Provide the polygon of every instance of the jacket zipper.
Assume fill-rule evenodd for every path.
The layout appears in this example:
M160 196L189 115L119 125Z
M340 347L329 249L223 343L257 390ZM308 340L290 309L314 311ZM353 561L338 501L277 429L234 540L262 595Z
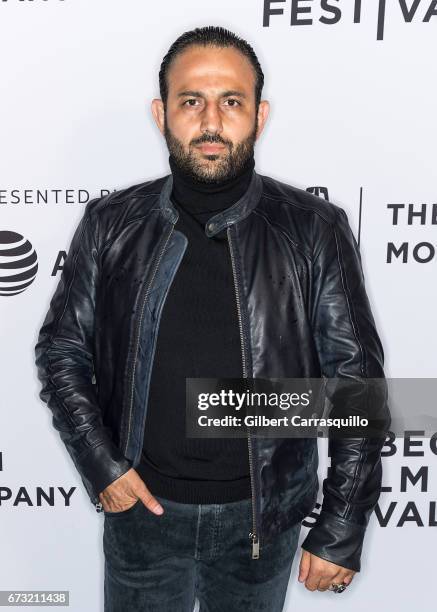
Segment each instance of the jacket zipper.
M135 339L134 365L132 370L131 383L131 390L129 410L128 430L124 452L126 454L128 445L131 428L132 415L134 380L136 364L136 357L138 349L140 335L141 325L144 313L145 304L148 296L160 262L165 251L167 244L174 229L174 224L172 224L170 230L158 256L148 285L143 298L139 323L137 327L137 331ZM97 513L103 510L102 504L99 500L95 505Z
M249 534L249 537L252 541L252 559L259 559L259 539L256 528L255 507L254 484L252 456L252 448L250 431L248 428L247 435L249 460L252 506L252 530ZM243 377L247 379L247 366L245 348L243 337L243 332L240 300L237 285L235 262L230 233L230 229L228 226L227 231L227 235L231 259L234 284L236 299L239 325L243 371Z

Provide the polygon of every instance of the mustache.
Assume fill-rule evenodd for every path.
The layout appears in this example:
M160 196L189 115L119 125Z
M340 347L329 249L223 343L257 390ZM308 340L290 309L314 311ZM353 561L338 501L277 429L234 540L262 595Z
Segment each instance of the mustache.
M233 144L228 141L225 141L221 136L217 135L211 135L205 134L200 137L191 141L192 146L193 145L198 145L206 143L211 144L220 144L228 146L230 146Z

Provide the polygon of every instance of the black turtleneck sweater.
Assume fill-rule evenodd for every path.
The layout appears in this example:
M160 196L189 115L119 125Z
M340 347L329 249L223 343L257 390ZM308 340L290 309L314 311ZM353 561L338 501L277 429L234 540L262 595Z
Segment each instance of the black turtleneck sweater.
M240 336L234 283L226 228L211 238L205 235L205 225L215 214L229 207L242 197L250 183L255 163L252 156L237 177L214 185L201 183L181 172L170 155L169 162L174 181L171 199L180 214L175 229L182 232L188 239L187 247L168 293L162 310L151 376L142 457L136 469L152 493L167 499L184 503L225 503L249 498L251 494L247 438L186 438L185 433L185 377L224 378L243 377Z

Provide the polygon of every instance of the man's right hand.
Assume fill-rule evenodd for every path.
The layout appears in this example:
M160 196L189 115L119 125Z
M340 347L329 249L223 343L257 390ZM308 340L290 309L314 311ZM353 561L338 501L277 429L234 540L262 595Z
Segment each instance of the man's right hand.
M144 482L133 467L124 474L109 485L99 494L99 498L105 512L121 512L129 509L140 499L149 510L158 515L162 514L164 511L162 507L147 488Z

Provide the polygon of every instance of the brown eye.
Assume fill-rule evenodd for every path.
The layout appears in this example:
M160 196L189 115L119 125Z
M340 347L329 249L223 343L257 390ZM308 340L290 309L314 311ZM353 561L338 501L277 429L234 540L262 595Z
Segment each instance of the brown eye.
M236 104L231 104L231 107L239 106L240 104L238 100L234 99L228 99L227 102L231 102Z

